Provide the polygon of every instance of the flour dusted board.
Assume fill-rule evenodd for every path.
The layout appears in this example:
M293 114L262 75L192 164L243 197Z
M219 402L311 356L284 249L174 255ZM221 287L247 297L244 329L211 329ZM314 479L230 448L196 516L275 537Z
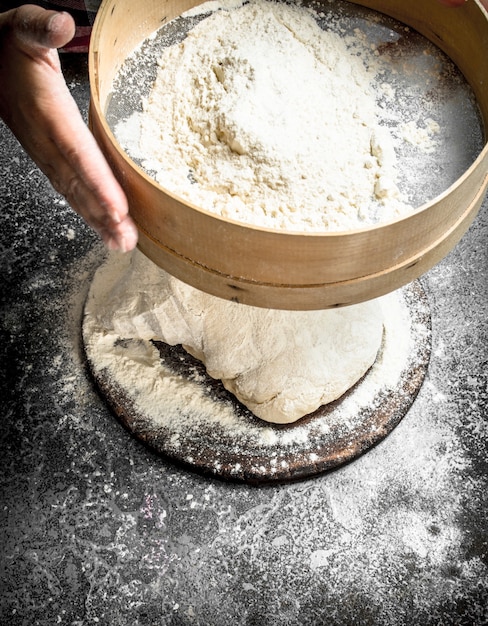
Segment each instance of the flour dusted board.
M431 336L429 306L419 283L415 282L399 292L389 295L385 308L385 332L383 344L377 361L361 381L341 398L290 426L267 424L254 416L234 399L219 383L206 376L204 368L181 349L158 344L161 360L161 375L167 385L167 393L159 403L159 412L150 414L144 412L132 386L117 380L116 371L110 371L94 358L89 344L97 340L92 329L85 329L85 349L92 374L103 395L117 416L133 435L160 454L202 472L223 478L255 483L278 482L301 479L339 466L354 459L385 438L406 414L421 387L429 361ZM139 360L152 357L152 345L142 342L135 346L124 344L117 346L118 358L124 358L124 350ZM142 398L142 406L146 405L147 398Z

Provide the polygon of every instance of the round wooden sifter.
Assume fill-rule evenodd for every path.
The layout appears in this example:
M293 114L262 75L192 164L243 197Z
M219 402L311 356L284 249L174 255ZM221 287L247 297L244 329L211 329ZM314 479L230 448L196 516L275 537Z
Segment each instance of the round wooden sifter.
M416 281L387 297L384 339L375 364L359 382L338 400L290 425L276 425L265 422L256 417L225 390L221 383L207 376L203 365L191 357L179 346L173 347L160 343L156 344L161 356L161 375L172 382L165 397L158 396L157 410L145 411L133 389L116 371L103 367L90 347L93 340L92 331L85 345L88 362L94 378L103 396L122 423L135 437L165 457L203 473L226 479L256 483L285 482L309 477L352 461L385 438L406 414L414 401L421 386L427 369L430 353L431 328L428 302L420 282ZM175 382L181 393L174 394Z
M94 27L89 57L91 96L90 122L93 132L127 195L131 213L140 231L139 246L150 259L174 276L208 293L254 306L289 309L321 309L360 302L392 291L417 278L443 258L461 238L478 212L488 184L488 143L445 186L436 190L433 196L422 198L416 211L402 219L352 231L332 233L297 233L254 227L218 216L191 204L159 185L120 148L106 114L113 98L113 82L135 48L156 33L160 27L201 3L197 0L169 0L163 3L151 1L136 4L131 0L103 0ZM415 51L413 36L405 37L405 24L443 51L457 66L472 89L484 124L488 127L488 16L478 0L469 0L459 9L449 9L437 0L356 0L352 3L323 0L316 0L317 9L328 15L345 4L360 12L351 23L353 29L368 20L357 21L365 11L374 10L365 31L371 27L372 41L380 54ZM410 56L405 75L413 75L417 66L426 91L412 94L412 104L436 97L423 66L425 45L420 43L416 57ZM399 21L395 39L389 39L390 30L377 21L378 16ZM121 91L139 91L143 81L135 80L132 87L125 82ZM442 70L437 89L448 79L449 70ZM448 168L450 147L441 157ZM144 53L140 65L148 64ZM406 172L410 166L408 162L402 165Z

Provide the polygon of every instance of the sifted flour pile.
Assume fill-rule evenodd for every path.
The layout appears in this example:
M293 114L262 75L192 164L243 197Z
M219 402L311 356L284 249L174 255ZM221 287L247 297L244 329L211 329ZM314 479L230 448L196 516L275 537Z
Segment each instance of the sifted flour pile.
M319 28L311 9L261 0L252 0L246 4L212 2L197 7L198 12L221 7L194 26L183 41L163 49L155 82L141 112L116 126L116 135L121 145L151 173L162 186L196 205L225 217L260 226L293 231L342 231L396 218L413 210L403 200L396 185L395 156L392 139L387 129L379 125L375 97L372 87L373 72L367 69L368 57L352 50L338 34Z

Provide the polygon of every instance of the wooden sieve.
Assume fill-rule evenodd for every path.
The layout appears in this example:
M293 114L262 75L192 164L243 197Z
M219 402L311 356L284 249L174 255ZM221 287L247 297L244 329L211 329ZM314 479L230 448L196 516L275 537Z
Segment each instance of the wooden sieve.
M91 96L89 125L127 195L131 214L139 229L139 248L154 262L179 279L216 296L255 306L295 310L320 309L353 304L388 293L414 280L441 260L457 243L473 221L481 205L488 183L488 145L485 141L481 152L467 170L446 190L405 218L380 225L347 232L321 233L292 233L251 226L223 218L192 205L157 184L121 149L106 119L106 112L115 76L133 49L165 23L200 3L194 0L146 0L142 4L129 0L103 0L94 26L89 56ZM376 10L415 29L449 56L463 74L474 92L486 131L488 127L488 15L477 0L469 0L459 9L448 9L436 0L361 0L353 4Z

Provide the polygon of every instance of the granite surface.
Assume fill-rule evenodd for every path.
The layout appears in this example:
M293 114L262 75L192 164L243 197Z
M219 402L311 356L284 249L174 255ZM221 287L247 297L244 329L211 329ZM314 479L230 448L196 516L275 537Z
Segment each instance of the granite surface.
M330 473L295 484L258 487L203 477L160 458L131 436L112 415L94 387L83 358L80 329L83 302L93 273L105 254L97 238L50 187L4 126L0 126L1 348L1 581L0 624L5 625L235 625L471 625L488 624L488 449L488 326L488 201L456 250L421 279L432 307L433 347L427 378L414 405L400 424L382 443L352 463ZM85 57L64 57L68 85L85 113L88 101L87 70Z

